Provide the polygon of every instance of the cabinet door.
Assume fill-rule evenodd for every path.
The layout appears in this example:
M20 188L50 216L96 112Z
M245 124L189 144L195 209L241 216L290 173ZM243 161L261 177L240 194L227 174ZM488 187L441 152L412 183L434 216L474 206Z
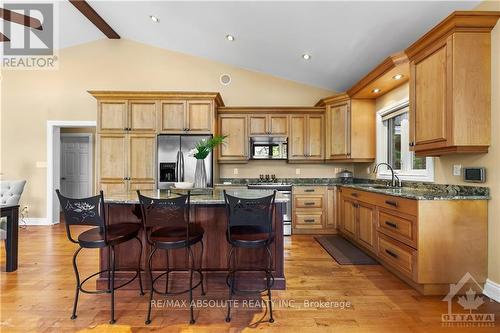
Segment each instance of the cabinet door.
M411 63L411 67L412 73L410 90L412 91L411 104L410 124L415 146L442 142L447 140L446 126L447 120L447 103L446 99L447 81L447 46L444 44L432 54L425 58Z
M128 152L129 150L128 158L128 175L131 185L136 183L147 184L155 184L156 164L156 135L146 134L130 134L128 140Z
M129 101L129 123L128 125L131 131L136 132L156 132L157 126L157 106L156 101Z
M126 169L127 159L127 134L101 134L98 140L99 158L98 162L99 172L99 184L98 188L107 191L117 192L118 190L125 191L126 187L127 167Z
M267 118L266 114L261 116L249 116L249 131L250 135L267 135L268 133Z
M375 211L375 207L371 205L363 203L359 203L357 208L358 210L358 241L364 246L375 253L376 245L376 238Z
M186 120L186 100L165 100L160 102L160 132L169 133L183 133L187 127Z
M324 147L323 123L324 119L323 115L309 115L307 123L307 150L306 154L308 160L324 160L324 155L323 151Z
M212 124L214 115L213 108L213 103L210 101L199 100L201 101L187 101L187 128L189 133L198 134L208 134L212 133Z
M227 135L227 137L224 144L219 147L219 160L242 161L248 161L248 148L247 123L247 117L244 115L221 115L219 118L219 129L220 135Z
M337 210L337 190L333 189L328 189L327 192L327 198L326 196L327 203L326 208L327 206L327 217L325 221L325 228L337 228L337 220L336 216Z
M332 159L346 159L350 153L350 107L348 102L337 106L332 106L329 111L329 115L328 124L330 133L329 138L329 150L327 158Z
M112 100L106 101L104 100L99 102L98 109L98 132L121 132L125 131L128 126L127 122L127 101L123 100Z
M288 160L302 160L306 158L306 142L307 128L306 124L307 120L307 116L303 115L292 115L290 118L290 129L288 153Z
M268 119L269 129L269 134L274 135L281 135L286 136L288 133L288 116L284 115L270 115Z
M354 239L356 236L356 215L357 207L356 209L357 204L353 201L343 198L342 199L341 224L342 232L348 236Z

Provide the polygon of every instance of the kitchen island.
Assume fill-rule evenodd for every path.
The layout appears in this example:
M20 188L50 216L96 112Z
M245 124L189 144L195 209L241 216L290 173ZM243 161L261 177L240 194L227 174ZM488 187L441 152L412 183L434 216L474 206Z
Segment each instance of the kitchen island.
M191 192L191 208L190 215L191 221L200 224L205 230L204 239L204 252L201 266L208 284L217 288L226 288L227 258L230 247L226 239L227 216L222 189L196 189ZM108 214L109 223L131 222L141 224L141 215L139 202L136 191L125 193L105 193L105 204ZM277 192L273 220L273 229L275 233L275 240L271 247L273 258L273 274L275 278L274 289L285 289L283 231L283 215L286 199ZM121 284L134 275L140 248L138 241L130 241L115 247L117 272L116 276L116 283ZM266 264L265 249L242 249L235 252L240 267L255 268L263 268ZM265 281L263 273L253 272L247 272L238 277L240 284L246 288L251 287L261 287ZM227 190L228 194L244 198L256 198L272 194L272 191L258 190L236 189L238 190ZM170 267L179 268L188 267L186 261L186 250L170 250ZM140 191L143 195L155 198L170 198L186 191L174 190L155 190L153 191ZM142 268L143 283L148 286L146 263L150 247L142 230L140 236L143 243ZM165 251L157 251L153 260L153 270L160 273L165 271L167 259ZM100 255L100 270L106 269L108 264L108 249L102 249ZM107 286L107 280L106 275L102 275L97 282L97 287L104 290ZM172 282L176 284L184 284L183 272L176 272L180 278L173 277ZM198 244L193 249L198 266L200 258L201 248ZM138 280L126 287L139 289Z

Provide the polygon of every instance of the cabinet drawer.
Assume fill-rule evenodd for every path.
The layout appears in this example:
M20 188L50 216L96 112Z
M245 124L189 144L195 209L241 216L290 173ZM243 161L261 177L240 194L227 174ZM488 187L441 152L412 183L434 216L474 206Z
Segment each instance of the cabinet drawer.
M414 249L406 245L379 232L378 233L378 257L395 269L414 280L416 280L417 251Z
M389 195L382 194L360 190L344 187L342 189L342 194L347 197L372 204L380 207L411 215L417 216L418 212L418 201Z
M378 219L378 226L379 230L385 234L394 238L406 244L415 248L417 247L417 222L415 218L411 216L404 217L395 215L383 210L379 210Z
M320 229L322 228L323 220L323 214L322 212L312 213L306 213L298 212L300 213L295 213L294 220L294 228L301 229Z
M293 191L294 195L307 194L307 195L312 194L322 195L326 194L327 187L325 186L294 186Z
M319 209L323 208L323 196L296 196L295 199L295 208L319 208Z

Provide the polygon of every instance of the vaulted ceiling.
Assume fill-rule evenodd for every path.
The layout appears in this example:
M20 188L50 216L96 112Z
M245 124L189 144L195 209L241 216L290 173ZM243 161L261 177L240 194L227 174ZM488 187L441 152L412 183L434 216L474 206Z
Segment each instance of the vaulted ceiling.
M343 92L386 57L405 48L454 10L468 10L474 8L480 1L378 1L266 2L262 1L244 2L191 2L129 1L89 1L90 5L122 38L206 58L288 79ZM63 48L103 38L103 34L67 1L59 2L60 34L59 47ZM229 41L225 38L227 34L234 35L235 41ZM302 54L310 54L311 58L307 61L302 58ZM156 16L160 21L154 24L150 15Z

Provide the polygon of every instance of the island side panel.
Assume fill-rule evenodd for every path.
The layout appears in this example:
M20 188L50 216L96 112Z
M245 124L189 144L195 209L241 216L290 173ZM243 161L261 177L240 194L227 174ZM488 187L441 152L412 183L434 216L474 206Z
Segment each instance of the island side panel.
M226 239L227 217L225 205L217 204L209 205L192 205L191 212L191 221L201 224L205 231L204 242L203 269L207 275L218 276L225 286L225 277L227 270L227 257L229 253L230 247ZM275 231L275 240L271 247L271 251L273 255L273 274L276 280L275 289L285 289L284 264L283 213L284 203L276 203L273 221L273 227ZM131 276L133 270L137 265L137 260L139 253L139 244L135 239L115 247L116 267L122 271L116 273L117 279L125 279ZM141 224L140 215L140 207L135 204L106 204L110 224L125 222ZM239 249L236 255L239 267L252 268L261 268L265 266L267 261L267 253L265 249ZM170 267L181 268L187 267L187 259L186 250L172 250L169 257ZM166 266L166 250L157 250L153 259L153 271L163 271ZM145 239L143 232L141 230L141 239L143 243L143 253L141 265L143 271L147 263L147 258L150 248ZM100 267L105 270L108 266L108 249L103 249L100 254ZM199 243L192 248L198 265L201 247ZM106 277L104 273L98 281L98 287L106 288ZM255 278L255 273L244 274L248 279ZM138 284L131 284L132 288L138 288ZM144 270L143 277L147 276ZM247 279L243 275L241 279Z

